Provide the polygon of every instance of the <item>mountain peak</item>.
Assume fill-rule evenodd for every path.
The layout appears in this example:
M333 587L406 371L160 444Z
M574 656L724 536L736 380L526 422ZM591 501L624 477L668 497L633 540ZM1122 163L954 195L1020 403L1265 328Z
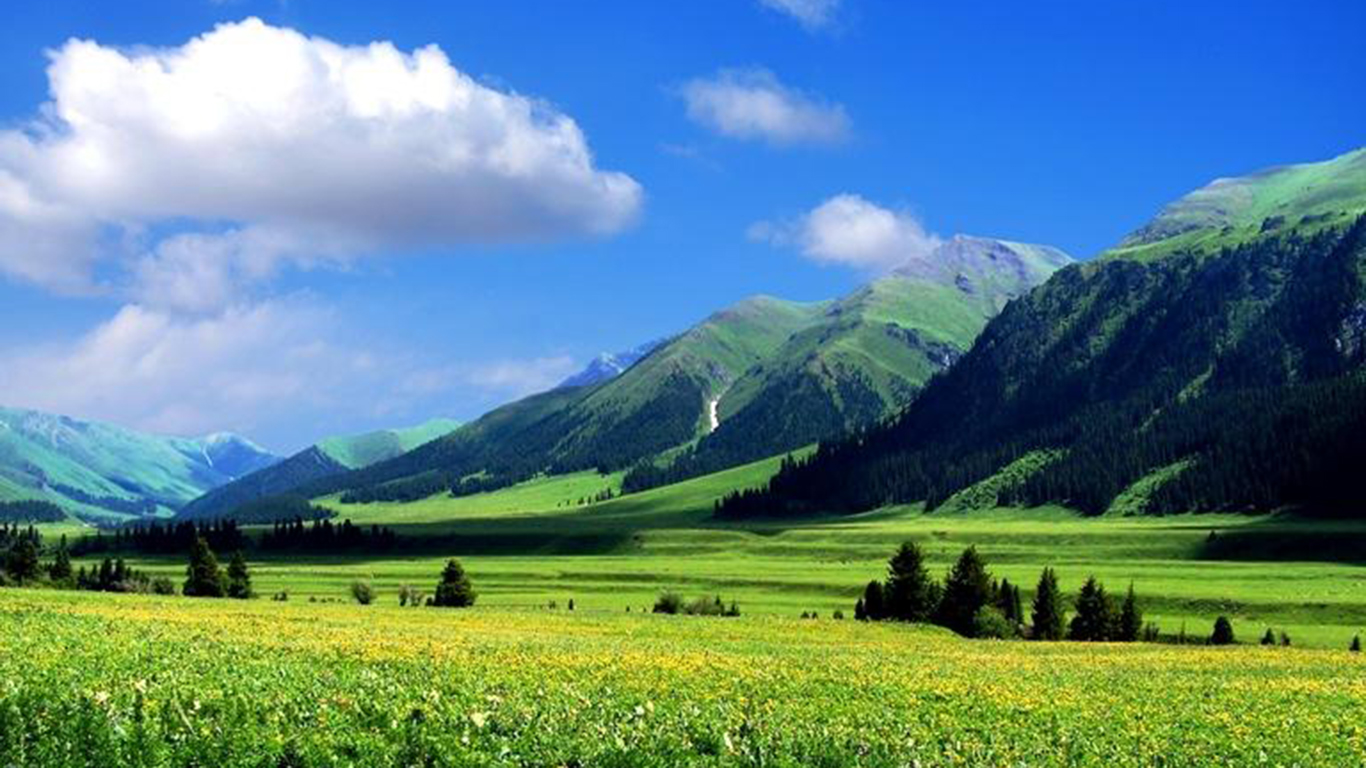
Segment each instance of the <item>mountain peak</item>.
M1043 281L1056 270L1073 262L1069 255L1057 248L984 237L959 234L944 241L929 253L911 260L894 271L893 276L924 280L954 286L966 293L983 293L1007 298L1020 295Z
M614 353L602 352L592 360L580 371L563 380L556 388L579 387L600 383L618 376L663 343L663 338L646 342L628 350Z

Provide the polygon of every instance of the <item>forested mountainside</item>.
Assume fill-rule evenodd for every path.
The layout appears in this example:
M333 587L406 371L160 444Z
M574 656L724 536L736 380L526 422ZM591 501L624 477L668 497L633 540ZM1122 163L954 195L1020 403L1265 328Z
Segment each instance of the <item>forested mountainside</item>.
M1236 190L1204 224L1151 224L1099 260L1066 268L990 322L973 349L890 423L823 445L810 459L786 465L765 490L735 495L718 508L721 516L746 516L859 511L890 503L925 501L929 506L1063 503L1091 513L1273 510L1291 505L1336 514L1353 484L1348 472L1363 459L1362 429L1366 426L1366 290L1365 155L1359 152L1316 166L1292 166L1237 180L1222 180L1170 207L1158 218L1190 221L1173 213L1198 209L1222 190Z

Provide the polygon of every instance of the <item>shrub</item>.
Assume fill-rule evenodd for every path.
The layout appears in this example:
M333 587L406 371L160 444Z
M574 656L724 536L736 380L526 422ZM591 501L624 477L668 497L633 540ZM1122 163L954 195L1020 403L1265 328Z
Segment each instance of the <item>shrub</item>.
M173 595L177 592L175 586L169 577L161 576L154 579L151 583L151 591L157 595Z
M989 605L980 608L974 616L972 634L974 638L993 639L1007 639L1017 637L1016 625L1008 619L998 607Z
M1280 645L1283 647L1291 647L1291 639L1289 635L1283 629L1280 634Z
M681 597L675 593L667 592L660 595L657 599L652 609L652 613L673 615L678 614L681 610L683 605L683 601Z
M1209 640L1209 645L1230 645L1236 642L1232 625L1229 619L1224 616L1219 616L1216 620L1213 630Z
M720 616L725 615L726 609L720 597L718 596L713 598L700 597L688 602L684 607L684 612L689 615L716 616Z
M367 580L354 580L350 586L350 593L355 602L362 605L369 605L375 601L376 593L372 585Z
M842 610L837 609L832 613L832 618L836 620L844 620L845 616Z

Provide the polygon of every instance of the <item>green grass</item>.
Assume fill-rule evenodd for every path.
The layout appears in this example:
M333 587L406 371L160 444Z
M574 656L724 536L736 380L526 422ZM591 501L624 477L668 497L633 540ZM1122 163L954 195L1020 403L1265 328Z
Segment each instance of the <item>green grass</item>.
M296 599L346 599L347 586L358 577L372 580L384 601L396 601L399 587L407 583L429 591L447 555L464 559L487 606L528 607L574 599L581 609L612 613L645 608L664 590L738 600L746 612L792 616L808 611L849 613L864 583L883 574L886 560L899 542L910 538L923 544L935 574L942 574L965 546L977 545L995 574L1031 589L1044 565L1058 568L1063 588L1071 593L1093 574L1118 593L1134 582L1149 616L1164 632L1206 636L1216 615L1229 614L1243 638L1258 636L1268 627L1287 631L1298 645L1343 648L1355 632L1366 631L1365 569L1366 524L1242 516L1120 517L1085 519L1061 509L926 514L914 507L888 509L855 517L728 525L710 519L712 500L731 489L757 484L775 469L775 459L586 507L556 508L556 504L617 481L589 473L537 480L495 493L456 499L437 497L410 505L334 505L354 522L391 524L401 535L425 537L428 545L419 553L372 557L263 559L252 563L259 592L288 591ZM136 566L179 578L182 563L148 558ZM1223 546L1212 558L1208 537L1213 530Z
M0 762L17 768L341 766L907 766L1055 766L1360 765L1366 757L1360 714L1366 703L1366 658L1359 654L1283 649L964 641L932 628L749 616L733 619L473 608L460 610L235 601L3 590L0 604Z
M460 423L450 419L438 418L413 427L375 431L359 435L331 437L318 442L318 448L329 457L348 468L354 469L368 466L404 453L459 428Z

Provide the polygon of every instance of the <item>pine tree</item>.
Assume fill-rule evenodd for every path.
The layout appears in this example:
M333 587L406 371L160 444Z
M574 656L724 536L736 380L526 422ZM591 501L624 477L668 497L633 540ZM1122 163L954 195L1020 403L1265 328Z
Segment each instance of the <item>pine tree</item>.
M1018 623L1019 619L1015 612L1015 598L1014 589L1007 578L1003 578L998 587L993 601L994 605L1005 619L1013 623Z
M1272 629L1268 628L1261 639L1260 644L1264 646L1274 646L1277 641L1274 633Z
M1115 639L1126 642L1133 642L1138 640L1143 624L1142 610L1138 607L1134 588L1131 581L1118 621L1117 635Z
M232 598L243 599L250 599L253 595L250 573L242 552L239 550L234 553L227 570L227 595Z
M37 548L32 538L22 535L11 547L7 555L5 565L5 571L9 577L20 584L35 579L39 574L40 565Z
M867 616L863 599L861 596L856 602L854 609L854 618L858 621L867 621Z
M477 596L468 577L459 561L455 559L450 559L444 568L433 598L433 605L443 607L467 607L473 605Z
M186 579L182 591L185 596L210 597L222 597L226 590L225 579L216 557L203 536L198 536L191 549Z
M1219 616L1216 620L1212 634L1209 640L1209 645L1232 645L1235 641L1235 637L1232 625L1228 618L1224 616Z
M65 535L63 535L55 554L53 563L49 568L49 576L55 582L67 582L72 579L73 571Z
M1360 635L1355 635L1349 648L1351 652L1361 653L1362 645Z
M968 547L960 556L946 579L938 613L938 623L964 636L973 636L975 618L979 610L991 601L991 578L984 561L977 552L975 547Z
M1112 601L1102 586L1094 577L1090 577L1081 589L1076 602L1076 614L1070 625L1069 639L1081 641L1105 641L1113 639L1116 631L1117 619Z
M915 543L909 541L902 544L899 550L890 560L884 598L887 617L894 620L912 622L924 622L930 618L935 608L932 601L935 587L924 564L923 553Z
M878 621L887 619L884 596L885 591L883 585L879 582L875 580L869 582L865 589L863 601L866 619L870 621Z
M1044 568L1040 577L1033 602L1031 619L1033 630L1032 635L1033 639L1054 641L1063 639L1065 618L1063 614L1060 592L1055 572L1052 568Z

